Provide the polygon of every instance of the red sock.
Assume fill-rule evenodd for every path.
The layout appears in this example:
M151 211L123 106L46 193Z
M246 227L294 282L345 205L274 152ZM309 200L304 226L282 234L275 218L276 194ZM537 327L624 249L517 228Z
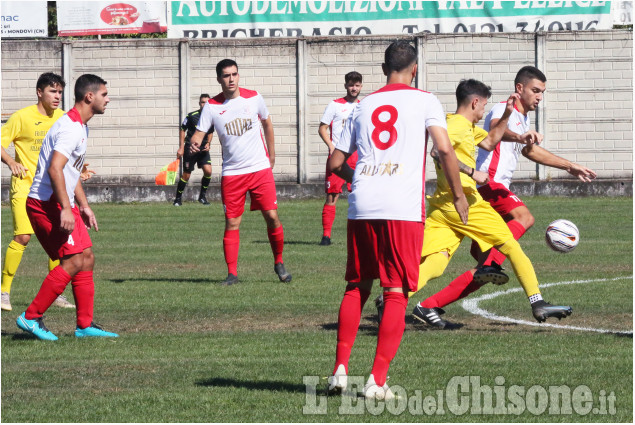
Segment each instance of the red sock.
M326 205L326 203L323 207L322 216L323 236L331 237L332 226L335 219L336 211L336 205Z
M280 226L274 229L267 228L268 236L273 254L274 258L274 264L279 264L277 263L283 262L282 256L284 244L284 233L283 228L284 227Z
M519 240L523 236L526 231L524 227L521 223L515 220L510 220L507 224L515 240ZM491 265L492 262L496 262L498 265L502 265L506 258L504 254L500 253L499 251L494 248L493 247L487 259L484 264L487 265Z
M348 374L348 364L352 348L355 341L361 318L361 312L370 294L369 290L363 290L356 286L349 284L346 289L339 311L336 356L335 365L333 375L340 364L344 365Z
M238 255L240 243L240 239L239 230L237 229L235 230L225 230L223 241L223 245L225 260L227 264L228 270L228 274L232 274L237 276L237 267Z
M423 308L430 308L443 307L452 303L468 295L483 286L473 282L473 274L471 271L467 271L455 279L447 286L440 291L420 303Z
M397 292L384 292L384 312L379 327L377 346L375 357L371 373L373 374L377 385L382 386L385 384L390 363L396 354L400 344L405 328L405 314L408 302L408 298L405 294Z
M77 326L82 329L91 325L93 321L93 317L94 297L95 291L92 271L80 271L72 278L72 288L76 306Z
M41 317L44 313L52 304L59 295L63 293L64 289L71 280L71 276L59 265L52 269L48 274L44 280L39 291L34 299L27 309L25 315L25 319L32 320Z

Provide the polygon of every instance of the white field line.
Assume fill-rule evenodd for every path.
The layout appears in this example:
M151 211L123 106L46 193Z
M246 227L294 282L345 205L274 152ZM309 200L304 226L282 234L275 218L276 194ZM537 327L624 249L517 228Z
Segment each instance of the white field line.
M623 331L586 327L563 325L548 323L541 323L523 320L497 315L479 307L478 305L481 301L493 299L499 296L523 291L523 288L518 287L492 293L478 297L465 300L462 303L462 307L467 311L473 314L481 316L488 319L525 325L540 327L549 327L563 329L619 334L632 335L634 331ZM541 288L546 288L552 286L600 282L607 282L630 279L632 280L634 276L625 276L623 277L598 279L566 281L550 283L540 285Z

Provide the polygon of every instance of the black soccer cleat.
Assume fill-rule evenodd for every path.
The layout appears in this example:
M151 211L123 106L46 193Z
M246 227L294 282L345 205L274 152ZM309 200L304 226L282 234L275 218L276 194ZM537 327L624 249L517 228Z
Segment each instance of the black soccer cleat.
M483 285L490 282L496 285L501 285L506 284L509 280L508 275L503 272L503 268L493 261L491 265L484 265L477 268L474 274L473 279L476 283Z
M330 237L326 236L323 236L319 244L321 246L326 246L331 245L331 241Z
M547 318L551 317L555 317L559 319L566 318L572 314L572 308L569 306L556 306L544 301L538 301L532 305L532 312L535 319L540 323L545 322Z
M378 322L381 322L383 315L384 309L384 305L383 294L380 294L374 301L377 310L378 316Z
M274 270L278 276L280 281L283 282L287 283L291 282L292 278L292 275L286 271L286 269L284 265L285 264L281 262L274 265Z
M206 206L210 205L210 204L207 200L205 196L203 196L198 198L198 202L203 205L207 205Z
M228 286L239 283L239 280L237 276L233 274L230 273L225 280L220 283L220 284L224 286Z
M446 313L442 308L425 308L417 304L414 309L412 313L415 319L421 322L440 329L444 329L450 324L439 316Z
M179 207L182 206L182 201L181 197L177 197L177 199L176 197L173 203L173 206Z

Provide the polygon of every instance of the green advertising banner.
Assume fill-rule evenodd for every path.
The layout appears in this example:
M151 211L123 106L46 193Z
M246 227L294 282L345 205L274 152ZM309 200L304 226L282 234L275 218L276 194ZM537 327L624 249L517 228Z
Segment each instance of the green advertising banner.
M612 22L610 1L518 1L245 1L168 1L168 38L220 38L289 37L319 36L413 34L423 32L444 33L524 32L611 29Z

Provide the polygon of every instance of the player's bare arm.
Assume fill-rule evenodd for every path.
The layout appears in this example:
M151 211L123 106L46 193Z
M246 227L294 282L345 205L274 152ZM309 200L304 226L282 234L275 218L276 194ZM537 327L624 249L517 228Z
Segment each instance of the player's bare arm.
M92 210L89 205L81 184L82 183L78 183L75 189L74 194L82 219L86 227L89 229L93 228L98 232L98 226L96 218Z
M531 130L523 134L519 134L512 131L507 128L502 138L502 142L514 142L524 144L540 144L543 139L543 135L539 133L534 130ZM500 119L492 119L489 127L495 127Z
M330 137L329 125L328 124L320 123L319 130L318 128L318 133L321 138L327 146L329 150L329 155L333 154L335 147Z
M60 218L60 229L67 234L71 234L74 229L75 223L74 217L71 208L70 200L66 190L66 185L63 170L69 159L59 152L54 151L52 156L50 165L48 169L53 191L56 198L61 207Z
M205 132L201 131L197 129L190 139L190 153L194 154L201 151L200 147L204 137L205 137Z
M28 169L27 169L21 164L14 160L2 146L1 151L1 161L7 165L10 169L13 176L21 178L25 177L27 174Z
M597 177L596 172L591 169L572 162L560 157L537 145L528 145L523 148L522 153L525 157L540 164L564 170L576 177L583 182L590 182Z
M461 161L457 157L457 161L460 173L467 175L473 179L477 184L482 185L489 183L489 177L488 173L477 170L467 165ZM434 145L430 153L435 163L439 164L439 156L438 151Z
M428 130L432 138L434 146L437 150L439 157L439 162L454 196L454 202L455 208L463 223L467 225L469 206L462 188L459 172L458 160L451 143L446 129L438 126L429 126Z
M342 178L347 182L352 183L354 171L346 162L351 154L345 152L335 148L328 161L328 166L331 171L338 176Z
M272 169L275 164L275 142L273 126L272 121L270 116L265 120L261 120L264 135L269 155L269 160Z
M507 125L510 116L514 109L514 103L521 98L516 92L510 95L507 101L505 110L500 119L496 120L496 122L492 121L487 137L478 144L479 147L491 152L503 138L508 129Z
M179 133L179 147L177 150L177 154L176 152L177 159L181 159L183 157L184 151L184 142L186 133L184 130L180 130Z

